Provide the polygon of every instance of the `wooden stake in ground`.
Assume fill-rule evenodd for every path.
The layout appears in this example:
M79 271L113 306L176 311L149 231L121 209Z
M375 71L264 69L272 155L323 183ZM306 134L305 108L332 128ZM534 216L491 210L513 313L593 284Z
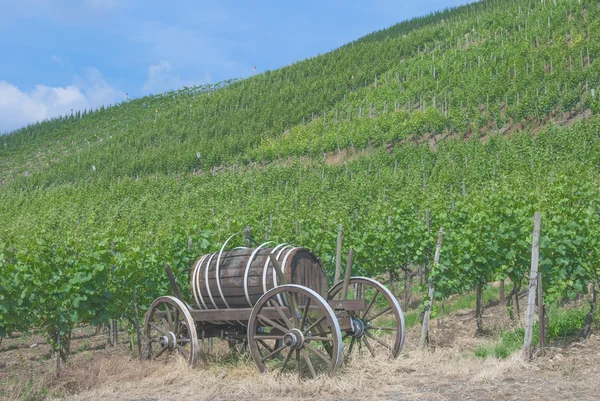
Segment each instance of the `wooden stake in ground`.
M424 348L429 342L428 329L431 311L433 302L434 286L433 282L430 280L428 280L429 284L428 300L428 304L426 308L423 320L421 336L419 346ZM443 228L440 228L437 241L434 259L434 266L439 264L440 255L442 244L443 232Z
M135 315L135 320L136 332L138 351L139 358L142 359L142 350L141 335L140 324L139 320L138 307L136 293L136 289L134 286L133 291L133 299Z
M542 356L544 355L545 331L545 311L543 299L542 276L541 272L537 273L538 278L537 282L538 310L539 340L538 346Z
M349 284L351 276L351 272L353 253L353 249L351 248L348 253L346 266L345 275L342 293L343 295L342 299L347 299Z
M118 344L118 327L117 320L115 319L111 319L110 322L110 326L109 330L110 336L110 344L113 348L114 347Z
M60 329L57 329L57 350L56 369L56 375L58 378L60 374L61 358L61 350L60 333Z
M341 261L342 243L342 239L343 231L342 224L339 224L338 229L337 243L336 254L336 268L335 273L334 284L338 282L339 282L341 274Z
M430 223L431 219L430 218L430 211L428 208L426 211L426 226L428 237L431 230ZM425 259L425 269L424 273L425 277L427 277L429 273L429 264L430 264L428 252L426 252Z
M409 282L408 284L409 276L409 267L408 265L403 268L404 272L404 308L408 310L409 298Z
M589 338L591 334L594 321L594 317L596 313L597 295L597 288L599 288L598 281L592 281L590 291L592 296L590 302L590 309L586 317L586 322L582 334L585 339Z
M533 332L535 307L536 292L538 276L539 246L541 216L540 212L535 212L534 219L533 241L532 246L531 268L529 277L530 281L529 284L527 310L526 313L526 321L524 342L523 349L523 359L528 362L532 357L532 349L531 345Z

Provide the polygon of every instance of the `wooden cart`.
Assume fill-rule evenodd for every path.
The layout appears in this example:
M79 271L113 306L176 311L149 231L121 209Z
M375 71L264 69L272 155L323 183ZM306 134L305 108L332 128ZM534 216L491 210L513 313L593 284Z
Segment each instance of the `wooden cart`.
M345 279L330 287L321 262L309 249L285 244L273 245L269 241L253 248L239 247L225 252L232 235L217 252L202 256L194 263L190 273L190 287L194 300L193 307L184 300L171 272L166 269L176 295L159 297L150 306L145 316L144 331L145 342L144 353L147 358L162 359L174 354L181 355L192 365L198 360L199 340L216 338L247 347L261 372L274 369L280 372L296 371L302 376L316 376L322 373L333 374L341 364L344 352L349 354L365 346L372 355L385 354L395 358L400 354L404 340L404 317L396 298L384 285L368 277L351 277L347 270Z

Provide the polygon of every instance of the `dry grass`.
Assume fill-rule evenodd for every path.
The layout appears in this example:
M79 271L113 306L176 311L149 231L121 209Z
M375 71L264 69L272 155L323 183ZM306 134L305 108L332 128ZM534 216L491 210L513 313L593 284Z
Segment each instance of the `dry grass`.
M70 400L94 400L103 399L126 400L153 400L276 399L393 399L400 397L410 399L447 399L439 390L443 386L450 390L455 384L467 382L470 388L500 382L508 375L529 369L517 356L500 361L493 359L482 360L454 349L440 349L434 352L412 348L406 350L398 360L390 360L383 357L374 359L363 353L354 357L333 377L322 377L312 380L301 380L292 375L282 377L272 374L260 374L251 359L243 358L235 364L215 361L221 356L211 357L213 363L191 369L181 360L164 363L141 362L124 357L99 358L90 362L74 362L68 370L64 371L60 388L56 388L56 395L77 393ZM462 385L457 390L464 390Z
M141 362L131 357L125 345L121 348L77 353L56 379L52 360L33 366L20 377L30 378L30 384L16 380L5 382L6 376L0 376L0 399L14 400L21 399L35 400L43 398L47 394L49 399L138 401L163 400L245 400L264 399L301 400L305 399L336 400L374 399L436 400L490 399L499 400L551 400L562 399L597 400L600 393L600 338L596 336L585 342L567 344L548 349L545 357L537 357L532 363L523 363L518 352L505 359L475 358L473 350L479 346L492 344L494 340L488 337L474 337L475 326L472 312L458 311L453 315L432 324L432 347L427 350L418 349L419 326L407 331L406 345L400 357L394 361L383 357L371 358L365 349L358 355L354 355L334 377L322 377L312 380L301 380L292 375L281 377L271 374L260 374L248 353L232 356L225 342L216 341L209 355L205 344L201 346L204 354L198 366L192 369L180 360L174 359L166 363ZM502 308L487 308L493 321ZM13 351L14 355L32 350L26 348Z
M13 387L15 396L5 399L41 399L45 393L41 390L46 387L50 399L139 401L162 400L231 400L276 399L291 400L314 399L326 400L383 399L432 400L485 399L520 399L543 400L566 399L595 400L600 389L600 340L594 338L580 347L552 350L548 356L529 364L523 363L518 353L504 360L476 358L470 349L455 346L423 350L415 348L416 338L411 332L407 347L397 360L370 357L364 352L351 358L334 377L322 377L312 380L301 380L292 375L281 377L271 374L260 374L253 362L246 354L233 359L222 343L195 368L189 368L182 360L174 359L166 363L141 362L128 356L123 350L110 353L81 353L61 371L60 379L56 379L50 364L47 371L39 374L27 393L22 383L20 388Z

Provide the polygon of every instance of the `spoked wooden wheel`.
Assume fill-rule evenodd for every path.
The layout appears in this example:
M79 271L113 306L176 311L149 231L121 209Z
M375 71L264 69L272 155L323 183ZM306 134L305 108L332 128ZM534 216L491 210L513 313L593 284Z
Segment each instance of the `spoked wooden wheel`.
M342 360L342 351L341 332L337 318L329 305L318 293L304 286L291 284L276 287L268 291L260 298L250 314L248 325L248 345L253 358L261 372L269 371L286 372L296 372L302 377L315 377L321 373L333 374ZM329 353L326 348L333 351Z
M166 360L174 355L179 355L187 360L190 365L194 365L197 359L198 353L198 341L195 323L190 314L186 305L177 298L170 296L163 296L156 299L150 306L145 317L144 331L146 342L144 356L148 359L159 359Z
M383 285L375 280L364 277L350 277L347 299L352 300L364 299L366 303L366 309L361 311L348 311L352 324L352 330L347 330L343 335L344 346L349 354L364 345L372 356L386 353L394 358L398 358L404 343L405 326L403 313L398 302L392 293ZM329 290L329 300L342 300L343 281L340 281Z

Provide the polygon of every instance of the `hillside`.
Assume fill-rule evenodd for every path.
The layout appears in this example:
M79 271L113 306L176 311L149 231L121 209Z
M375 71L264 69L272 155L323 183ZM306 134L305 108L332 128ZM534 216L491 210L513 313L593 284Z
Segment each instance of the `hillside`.
M518 1L514 3L487 1L414 20L368 36L329 53L241 81L230 81L212 86L185 89L123 103L103 111L37 124L3 137L0 149L0 180L10 181L20 178L28 171L29 181L41 184L78 181L93 176L108 178L154 174L187 173L224 164L243 164L293 155L316 154L342 147L388 144L405 138L449 132L461 136L482 136L493 132L518 130L560 120L589 108L594 99L590 93L598 84L599 66L593 61L599 49L598 7L572 2L559 2L557 6Z
M430 279L435 281L437 299L484 287L491 281L507 280L519 288L527 285L533 213L542 211L541 269L548 303L573 298L593 287L600 275L596 262L600 248L599 130L600 38L600 6L592 0L571 1L488 0L412 20L362 38L331 52L250 78L148 96L100 110L36 124L0 137L0 311L0 335L42 326L53 340L57 330L67 336L78 323L102 324L111 319L133 319L132 292L142 308L169 290L163 267L166 262L182 273L197 256L217 248L229 234L251 226L254 238L293 242L312 248L323 260L331 279L338 223L344 226L344 249L354 248L356 273L392 278L389 283L422 274L420 267L432 260L438 230L444 229L444 247L439 265L431 266Z

